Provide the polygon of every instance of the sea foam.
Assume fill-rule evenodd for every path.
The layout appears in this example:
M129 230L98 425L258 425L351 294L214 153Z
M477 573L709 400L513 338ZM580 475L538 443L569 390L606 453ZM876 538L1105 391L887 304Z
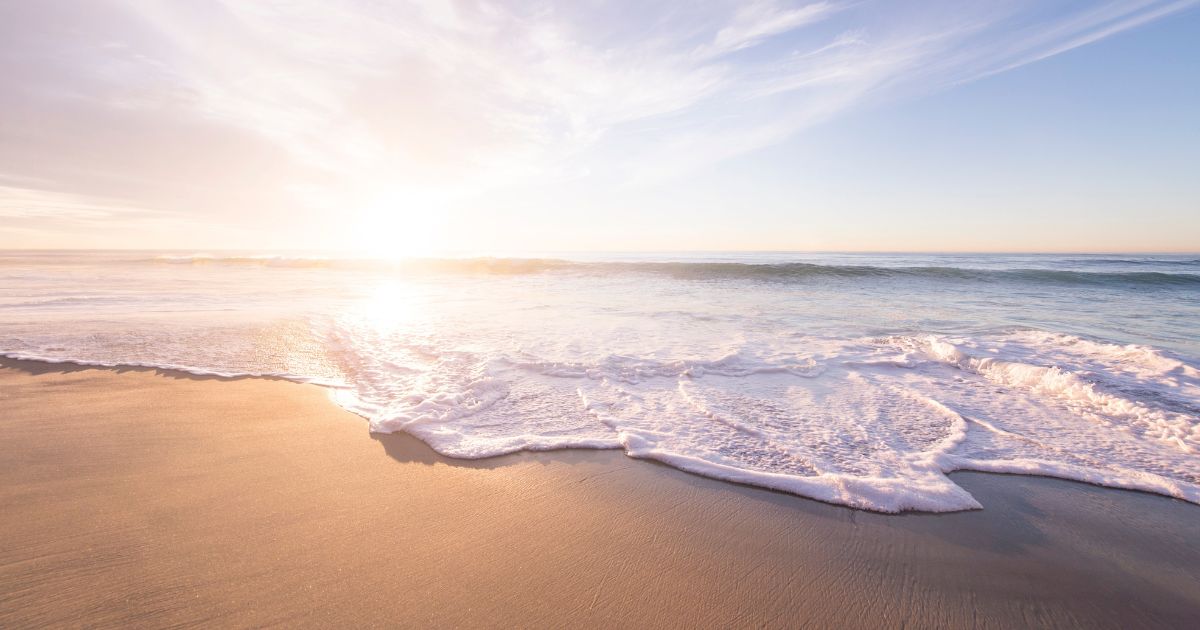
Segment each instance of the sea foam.
M708 361L659 361L613 355L591 364L567 364L466 353L451 356L416 350L402 367L376 363L367 347L346 354L366 363L350 371L356 386L337 393L338 401L368 418L374 432L410 432L447 456L463 458L489 457L516 451L571 447L622 448L632 457L653 459L696 473L877 511L949 511L980 507L945 475L958 469L1041 474L1159 493L1200 503L1200 468L1195 453L1200 441L1200 423L1194 409L1199 381L1194 368L1146 348L1092 343L1072 336L1018 333L966 338L930 336L843 340L813 339L795 344L819 351L797 356L726 356ZM1060 364L1039 366L1019 359L1057 353Z

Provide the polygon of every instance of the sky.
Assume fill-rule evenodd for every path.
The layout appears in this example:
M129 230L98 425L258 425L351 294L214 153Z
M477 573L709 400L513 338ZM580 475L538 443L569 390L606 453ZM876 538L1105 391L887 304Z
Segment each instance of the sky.
M543 2L308 0L290 1L0 0L0 248L303 249L395 256L458 252L509 253L583 250L1024 251L1200 251L1200 0L818 1Z

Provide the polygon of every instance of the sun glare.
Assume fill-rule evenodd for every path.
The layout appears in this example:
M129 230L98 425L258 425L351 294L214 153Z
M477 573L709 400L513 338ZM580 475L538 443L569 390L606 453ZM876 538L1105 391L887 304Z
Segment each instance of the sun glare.
M427 310L427 305L420 294L411 286L401 282L390 282L378 286L367 295L355 312L364 322L380 333L392 333L398 330L415 324Z
M444 205L435 195L411 190L405 191L393 189L376 196L356 213L356 221L353 238L353 244L358 253L374 258L398 259L428 256L445 249L445 234L446 226Z

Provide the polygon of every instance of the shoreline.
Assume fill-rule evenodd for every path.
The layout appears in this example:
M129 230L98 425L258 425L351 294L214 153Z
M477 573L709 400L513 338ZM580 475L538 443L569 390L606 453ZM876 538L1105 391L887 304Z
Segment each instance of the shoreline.
M359 417L334 405L323 388L270 377L203 376L149 367L109 368L0 358L0 438L0 538L0 625L165 625L172 623L359 625L645 624L676 625L1005 625L1176 626L1200 623L1200 506L1159 495L1031 475L955 471L950 476L985 504L983 511L883 515L700 476L613 450L566 449L471 460L448 459L406 434L372 435Z
M114 371L118 373L133 372L152 373L169 377L221 381L235 381L254 379L318 387L330 394L340 385L309 378L286 374L229 374L194 368L133 363L112 364L72 359L56 359L26 356L15 353L0 353L0 369L13 369L35 375L58 372L66 373L93 369ZM778 493L837 507L883 514L947 514L988 509L986 505L940 511L909 509L893 512L835 502L770 486L707 474L671 464L656 457L632 457L621 447L568 446L559 448L526 450L479 458L455 458L437 453L438 457L454 462L478 461L523 454L548 453L575 450L601 450L618 451L630 459L668 467L679 471L732 485ZM1141 493L1189 503L1200 508L1200 504L1167 493L1131 486L1108 485L1078 476L1058 475L1043 471L993 470L980 468L962 467L943 472L948 478L965 473L971 473L1059 480L1107 489ZM330 404L368 423L369 418L336 404L330 395ZM390 435L371 433L371 437ZM419 438L408 436L423 443Z

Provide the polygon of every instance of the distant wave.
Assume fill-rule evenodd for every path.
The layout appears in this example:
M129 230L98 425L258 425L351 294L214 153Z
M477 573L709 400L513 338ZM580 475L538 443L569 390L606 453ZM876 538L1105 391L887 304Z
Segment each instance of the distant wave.
M0 303L0 309L29 309L33 310L57 307L73 307L81 305L99 305L121 303L129 301L120 297L106 296L101 295L97 296L83 296L53 297L9 303Z
M1089 265L1153 265L1184 266L1200 266L1200 258L1169 258L1147 257L1143 258L1137 257L1124 258L1110 257L1082 257L1084 258L1063 259L1067 262Z
M395 259L273 256L224 256L195 255L191 256L160 256L150 259L140 259L134 262L151 262L161 264L252 266L287 268L324 268L331 269L458 273L507 274L529 274L583 266L587 264L555 259L500 258L481 257L475 258L427 258Z
M771 263L646 261L642 262L585 262L546 258L429 258L390 260L358 258L295 257L285 256L161 256L148 260L160 264L217 265L393 271L411 273L483 274L510 275L562 272L585 274L648 274L695 280L756 280L770 282L793 282L813 279L898 278L995 282L1008 281L1077 285L1200 286L1200 273L1151 271L1094 271L1026 268L1006 269L987 269L947 266L890 267L866 265L830 265L800 262ZM1194 267L1200 272L1200 261L1180 260L1082 259L1091 264L1170 264L1185 268Z
M805 263L755 264L731 263L594 263L616 271L660 273L682 278L701 279L760 279L766 281L790 281L814 278L905 278L939 280L989 281L1014 280L1018 281L1072 284L1135 284L1200 286L1200 274L1153 272L1099 272L1041 269L1024 269L992 270L956 267L929 266L915 267L892 267L845 265L825 265Z
M392 259L277 255L231 255L193 254L186 255L118 256L101 259L84 256L55 259L54 265L171 265L209 267L252 267L285 269L319 269L402 274L513 275L556 273L587 275L654 275L694 281L733 280L786 283L827 280L907 279L911 280L997 283L1008 282L1055 285L1166 288L1200 288L1200 258L1079 257L1053 259L1053 266L1039 267L1029 260L1014 261L1011 268L990 268L950 265L896 266L784 262L680 261L583 261L554 258L519 258L497 257ZM0 265L8 266L42 262L35 259L12 257L0 260Z

